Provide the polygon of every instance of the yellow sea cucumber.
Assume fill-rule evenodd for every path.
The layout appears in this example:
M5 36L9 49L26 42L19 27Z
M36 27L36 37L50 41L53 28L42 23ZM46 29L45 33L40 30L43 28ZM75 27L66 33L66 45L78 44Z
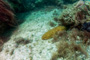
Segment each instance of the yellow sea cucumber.
M63 26L60 26L56 27L48 31L42 36L42 40L46 40L53 37L54 36L56 32L65 30L66 28Z

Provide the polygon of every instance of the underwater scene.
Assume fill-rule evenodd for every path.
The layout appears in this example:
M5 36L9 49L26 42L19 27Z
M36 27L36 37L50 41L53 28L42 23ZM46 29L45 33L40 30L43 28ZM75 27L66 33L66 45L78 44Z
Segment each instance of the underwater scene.
M0 0L0 60L90 60L90 0Z

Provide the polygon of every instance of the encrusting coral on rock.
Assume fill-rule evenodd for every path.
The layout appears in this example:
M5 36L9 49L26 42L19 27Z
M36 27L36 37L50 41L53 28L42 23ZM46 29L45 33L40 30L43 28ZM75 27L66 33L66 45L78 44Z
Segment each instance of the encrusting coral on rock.
M90 8L90 3L89 5L90 2L85 1L87 2L84 3L83 1L84 4L80 5L79 4L78 2L75 3L64 10L63 11L61 15L60 16L59 18L58 16L58 21L63 23L61 24L63 25L73 27L75 27L83 24L84 22L89 20L90 22L89 18L90 14L89 12ZM55 17L54 19L56 19ZM80 1L79 0L79 2L80 2Z

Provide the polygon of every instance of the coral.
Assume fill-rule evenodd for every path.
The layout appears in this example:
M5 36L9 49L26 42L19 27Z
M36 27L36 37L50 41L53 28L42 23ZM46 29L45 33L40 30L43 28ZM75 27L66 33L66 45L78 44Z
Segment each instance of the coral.
M62 25L67 25L74 24L75 23L73 15L75 14L75 11L71 11L73 10L72 6L68 7L67 9L63 10L63 11L59 18L59 21L62 22ZM74 7L74 6L73 5L73 7ZM71 14L71 12L72 12L72 13Z
M59 26L57 27L56 27L52 29L47 32L42 36L42 40L46 40L53 37L54 36L56 32L65 30L67 29L63 26Z
M89 13L90 9L90 1L89 3L87 2L80 1L75 3L71 6L70 6L64 10L63 11L60 16L61 17L55 18L54 19L55 21L59 23L63 23L60 25L68 26L66 27L70 27L72 28L68 28L67 31L59 32L56 33L53 38L52 42L56 43L57 48L57 52L53 52L55 53L53 54L51 60L59 60L57 59L62 58L66 60L79 60L86 59L87 56L88 58L88 53L85 51L88 49L88 45L90 45L90 19L89 15L90 17L90 11ZM83 55L85 55L81 58L78 57L81 56Z
M82 25L86 20L87 22L88 18L87 16L90 16L89 11L90 10L89 6L90 4L86 4L88 3L86 1L85 4L80 4L81 6L78 7L77 4L79 4L78 2L74 3L73 5L69 6L65 9L63 11L60 15L60 17L58 17L58 21L55 17L54 19L63 24L60 25L65 25L71 27L75 27L79 25ZM83 3L84 3L84 2L83 1ZM77 7L76 8L76 6L77 6Z

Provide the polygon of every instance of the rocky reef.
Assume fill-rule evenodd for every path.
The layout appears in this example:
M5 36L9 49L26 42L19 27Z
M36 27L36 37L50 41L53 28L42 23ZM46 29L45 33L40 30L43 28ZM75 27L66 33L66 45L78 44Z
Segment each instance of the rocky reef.
M90 10L89 12L90 8L90 2L79 1L79 2L74 3L73 5L68 7L64 10L63 10L62 14L57 18L59 19L55 18L53 19L57 20L55 21L62 22L61 25L63 25L71 27L82 27L80 28L84 27L82 26L84 22L90 21L90 17L89 19L90 13L89 14Z

